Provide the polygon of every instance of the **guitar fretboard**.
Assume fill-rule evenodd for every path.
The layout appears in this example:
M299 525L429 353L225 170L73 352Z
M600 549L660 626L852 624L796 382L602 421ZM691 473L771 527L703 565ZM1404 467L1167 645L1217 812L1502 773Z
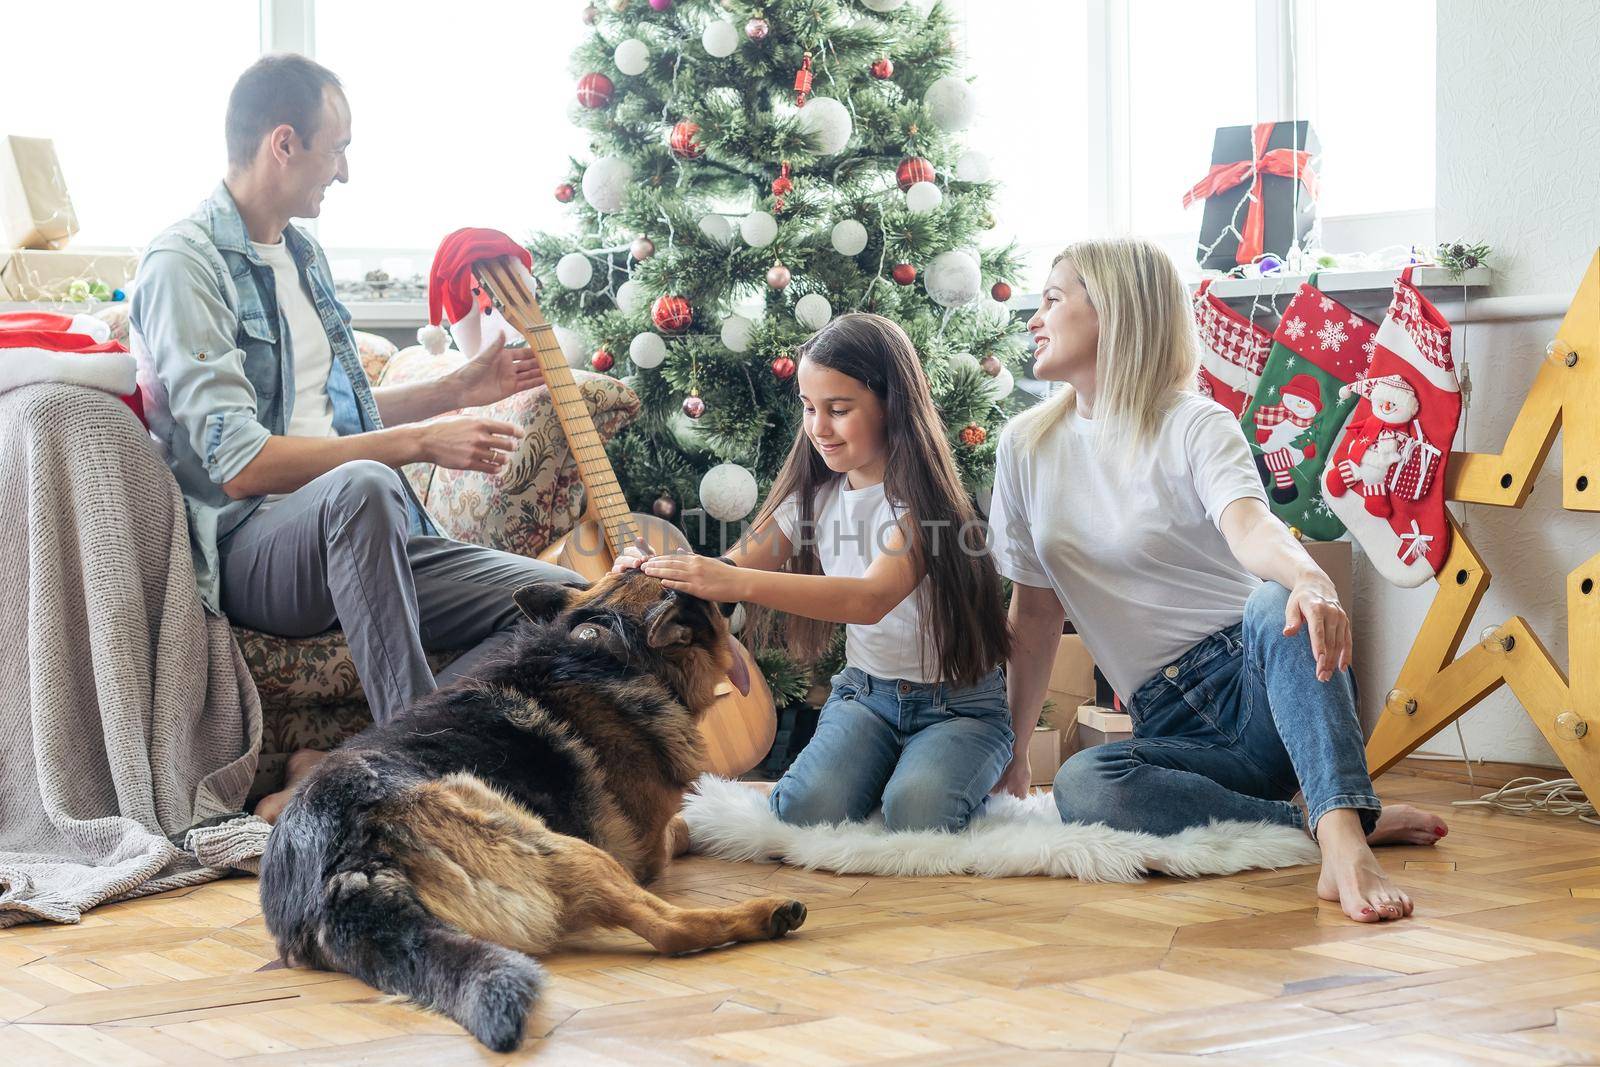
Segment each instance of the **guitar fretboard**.
M480 285L484 286L508 323L526 339L542 368L554 408L588 496L590 510L603 527L613 554L640 542L639 533L574 374L531 289L530 278L520 262L512 257L501 257L476 263L473 268Z

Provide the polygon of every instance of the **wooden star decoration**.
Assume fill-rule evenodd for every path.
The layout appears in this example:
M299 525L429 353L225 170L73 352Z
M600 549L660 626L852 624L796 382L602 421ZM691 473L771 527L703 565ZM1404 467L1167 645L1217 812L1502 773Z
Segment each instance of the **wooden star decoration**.
M1492 578L1482 559L1452 517L1452 546L1438 577L1438 589L1366 750L1372 774L1380 774L1499 687L1508 685L1573 777L1592 799L1600 800L1600 554L1590 558L1566 577L1570 676L1562 672L1524 618L1515 615L1458 658L1457 651ZM1519 508L1524 504L1559 432L1564 430L1562 508L1575 511L1600 512L1600 253L1596 253L1500 453L1451 453L1445 497L1456 501Z

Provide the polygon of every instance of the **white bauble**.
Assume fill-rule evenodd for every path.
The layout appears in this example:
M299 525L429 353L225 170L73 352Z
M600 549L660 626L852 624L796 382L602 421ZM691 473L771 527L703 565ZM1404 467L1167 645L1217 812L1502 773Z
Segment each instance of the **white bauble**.
M905 0L861 0L863 6L877 13L886 13L891 12L902 6Z
M645 294L641 285L636 281L631 280L623 283L617 288L614 300L619 311L628 315L633 315L643 308L645 301Z
M732 235L732 225L726 217L720 214L712 213L702 217L697 225L702 234L715 243L725 245L731 241Z
M830 236L832 246L836 252L846 256L856 256L866 248L868 241L868 232L865 226L857 220L849 219L840 222L833 227Z
M585 199L597 212L613 212L621 207L632 181L633 174L631 165L623 157L609 156L595 160L586 170L582 182L582 191Z
M962 154L956 162L954 173L956 179L963 182L974 183L989 182L991 175L991 166L987 156L975 150L969 150Z
M975 115L977 103L975 95L970 86L962 78L952 75L947 75L936 80L925 93L923 101L931 119L942 129L951 132L963 130L970 125Z
M745 242L754 247L765 247L774 241L778 232L777 220L770 213L763 211L755 211L745 216L740 223L740 232Z
M951 308L963 306L973 301L978 296L981 286L981 273L977 263L964 251L949 251L936 256L923 273L925 290L934 301L944 307Z
M636 76L643 73L647 68L649 60L649 49L643 42L635 38L628 38L618 44L614 52L614 62L620 73L630 76Z
M571 252L561 257L557 263L556 276L559 283L567 289L579 289L587 287L593 276L593 265L587 256L580 252Z
M825 97L814 97L799 110L798 119L801 131L814 141L819 155L832 155L844 150L853 132L853 120L847 108L837 100Z
M660 335L652 332L643 332L633 337L629 351L630 359L636 367L643 369L651 369L660 365L667 357L667 347Z
M737 314L730 314L722 323L720 337L723 345L731 351L741 353L749 350L755 324L749 319Z
M817 293L811 293L800 298L795 304L795 318L800 325L810 330L819 330L830 321L833 315L831 306L825 297Z
M915 182L907 191L905 195L907 209L916 214L927 213L937 209L942 204L942 193L935 183L923 181Z
M736 463L721 463L707 471L699 485L700 504L711 517L724 522L736 522L744 518L754 509L758 496L758 486L754 473Z
M587 360L594 347L587 338L578 332L557 324L552 324L555 338L564 356L568 358L569 363L577 364Z
M763 320L766 314L766 294L772 290L763 284L759 288L747 291L733 301L731 308L732 312L754 323Z
M744 606L742 603L735 605L734 609L728 618L728 626L731 634L737 634L741 632L747 621L747 615Z
M1002 365L1000 371L994 377L986 377L985 391L994 403L1000 403L1011 394L1015 387L1015 381L1011 371Z
M974 375L981 375L981 365L975 356L970 353L963 352L951 355L948 360L948 365L953 373L958 374L964 371Z
M725 58L733 53L738 46L739 32L731 21L719 20L708 24L702 35L702 46L709 55L715 58Z
M980 323L995 329L1006 327L1011 320L1011 313L1007 305L989 298L984 298L980 302L977 312Z

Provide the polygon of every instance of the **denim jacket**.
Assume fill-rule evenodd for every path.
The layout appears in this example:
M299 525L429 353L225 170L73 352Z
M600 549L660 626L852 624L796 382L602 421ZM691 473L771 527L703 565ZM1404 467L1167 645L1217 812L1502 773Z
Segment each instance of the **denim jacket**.
M295 397L294 356L277 298L273 269L256 254L230 191L222 182L192 215L166 229L152 241L141 260L131 304L132 343L151 428L183 493L200 596L208 609L220 614L218 546L255 511L264 497L232 500L221 487L252 462L270 436L285 434ZM332 276L323 251L307 233L290 224L283 237L305 281L335 356L327 382L337 434L345 435L381 429L382 423L349 327L350 315L335 296ZM413 533L437 533L413 495L411 503Z

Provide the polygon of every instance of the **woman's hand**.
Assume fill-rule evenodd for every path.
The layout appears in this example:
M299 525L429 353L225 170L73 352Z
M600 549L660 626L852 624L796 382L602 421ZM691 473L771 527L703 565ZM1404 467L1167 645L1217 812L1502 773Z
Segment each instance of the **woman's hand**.
M1338 671L1348 667L1352 657L1353 641L1349 618L1339 602L1335 588L1325 574L1318 571L1300 577L1291 590L1286 610L1284 636L1292 636L1300 631L1303 624L1307 629L1317 664L1317 679L1325 683Z
M1012 759L991 791L991 795L1006 793L1019 798L1026 798L1031 790L1031 766L1026 746L1019 746L1015 751Z
M642 549L631 545L616 557L609 573L616 574L629 570L638 569L647 557Z
M647 574L661 580L668 589L685 592L709 601L726 603L744 600L744 576L738 568L712 558L692 553L671 553L650 557L638 566Z

